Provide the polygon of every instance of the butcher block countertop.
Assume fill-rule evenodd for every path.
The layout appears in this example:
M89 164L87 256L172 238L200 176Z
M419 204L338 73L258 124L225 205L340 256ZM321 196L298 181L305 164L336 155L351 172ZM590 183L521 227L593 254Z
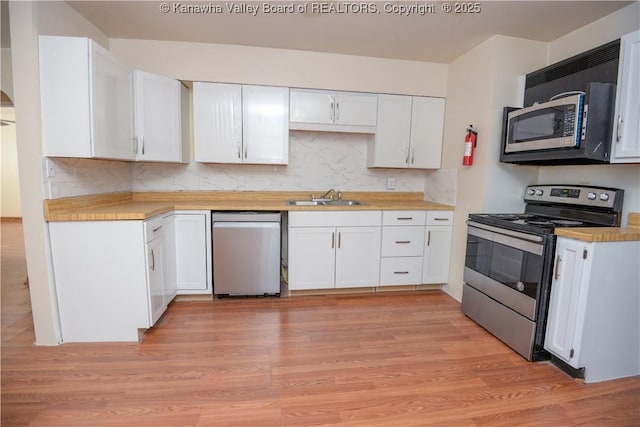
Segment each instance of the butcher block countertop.
M555 234L559 236L590 242L605 242L628 241L636 241L640 240L640 213L630 213L627 228L613 227L587 227L565 228L555 228Z
M159 214L176 210L252 211L311 211L334 210L347 211L370 210L454 210L452 206L424 201L422 192L343 192L343 200L357 200L365 204L356 206L293 206L288 204L288 200L309 200L311 192L304 192L212 191L210 192L130 192L72 197L48 200L44 201L45 217L47 221L88 221L111 220L144 220ZM316 196L322 195L323 191L315 191Z

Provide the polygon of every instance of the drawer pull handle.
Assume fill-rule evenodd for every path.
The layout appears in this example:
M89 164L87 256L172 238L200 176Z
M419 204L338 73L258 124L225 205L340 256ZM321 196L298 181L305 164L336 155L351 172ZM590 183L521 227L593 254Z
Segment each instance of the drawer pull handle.
M394 274L400 275L403 274L401 275L409 274L409 271L394 271Z
M152 230L153 234L154 233L158 231L163 227L161 226L158 227Z
M413 220L413 217L397 217L397 220Z
M434 218L435 221L448 221L448 218Z
M396 244L410 244L411 242L410 240L407 240L403 241L395 241Z

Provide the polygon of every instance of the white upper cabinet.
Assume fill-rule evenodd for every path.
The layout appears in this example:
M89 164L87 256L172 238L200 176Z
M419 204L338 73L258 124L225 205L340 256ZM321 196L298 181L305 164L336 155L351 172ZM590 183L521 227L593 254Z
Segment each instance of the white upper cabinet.
M181 97L187 96L181 83L177 80L141 71L135 69L134 78L135 140L137 144L137 160L161 162L185 162L189 161L188 140L183 140ZM185 119L184 126L189 126Z
M258 164L288 164L289 130L288 122L289 110L289 89L281 87L253 86L244 85L242 89L243 119L243 162Z
M194 160L201 162L211 162L232 163L241 162L242 150L242 92L241 85L194 82L193 87L194 142Z
M367 163L368 167L433 169L440 169L445 105L445 100L441 98L421 97L397 95L378 95L378 109L377 128L375 138L369 145Z
M132 95L131 72L129 68L117 60L106 50L93 41L87 38L48 36L40 36L39 43L40 86L43 140L43 155L53 157L75 157L135 160L132 126Z
M640 29L621 38L621 43L615 113L615 122L613 135L611 163L640 163L640 103L639 99L640 91Z
M377 110L377 94L357 93L304 89L291 89L291 95L289 125L291 129L326 131L368 133L376 132Z
M194 135L194 158L197 162L288 164L288 136L289 92L288 88L195 82L193 89Z

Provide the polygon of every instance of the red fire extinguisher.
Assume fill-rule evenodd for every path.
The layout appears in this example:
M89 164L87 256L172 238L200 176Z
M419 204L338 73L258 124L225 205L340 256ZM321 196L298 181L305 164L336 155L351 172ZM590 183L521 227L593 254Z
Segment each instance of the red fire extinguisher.
M473 130L472 124L467 129L467 133L465 138L464 149L463 165L468 166L473 164L474 151L477 145L477 132Z

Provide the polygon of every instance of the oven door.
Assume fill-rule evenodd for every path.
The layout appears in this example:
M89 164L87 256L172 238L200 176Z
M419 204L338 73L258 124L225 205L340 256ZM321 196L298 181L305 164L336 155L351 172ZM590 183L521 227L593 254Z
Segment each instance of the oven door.
M464 282L478 291L506 306L532 321L536 321L536 302L543 279L544 261L544 248L543 237L476 223L469 221L468 226L467 243L464 274Z

